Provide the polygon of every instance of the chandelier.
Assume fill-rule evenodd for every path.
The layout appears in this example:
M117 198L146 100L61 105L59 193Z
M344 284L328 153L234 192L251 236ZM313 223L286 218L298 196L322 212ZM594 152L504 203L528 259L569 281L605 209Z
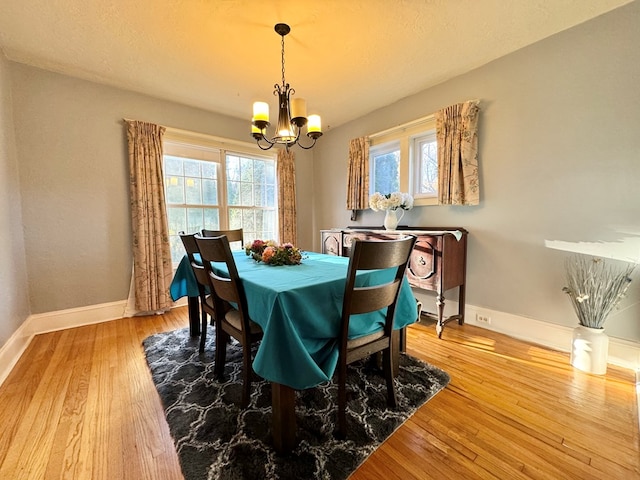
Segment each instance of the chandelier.
M251 132L259 147L263 150L268 150L277 144L285 146L287 150L292 146L296 144L304 149L311 149L315 144L317 139L322 136L320 115L311 115L307 117L305 100L301 98L289 98L296 93L285 80L285 56L284 38L290 31L290 26L280 23L275 25L275 32L282 36L281 43L282 85L275 84L273 94L278 97L278 122L274 137L267 138L266 130L269 125L269 105L265 102L254 102L253 107L253 115ZM307 125L307 135L312 141L311 145L305 146L299 142L302 128Z

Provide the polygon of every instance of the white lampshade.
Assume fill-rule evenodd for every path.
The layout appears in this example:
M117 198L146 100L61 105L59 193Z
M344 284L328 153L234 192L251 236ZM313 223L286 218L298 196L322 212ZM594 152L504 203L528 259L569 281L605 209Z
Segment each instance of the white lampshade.
M309 132L321 132L321 117L318 115L309 115L308 119L307 130Z
M269 122L269 105L265 102L254 102L253 107L253 117L254 121L264 121Z

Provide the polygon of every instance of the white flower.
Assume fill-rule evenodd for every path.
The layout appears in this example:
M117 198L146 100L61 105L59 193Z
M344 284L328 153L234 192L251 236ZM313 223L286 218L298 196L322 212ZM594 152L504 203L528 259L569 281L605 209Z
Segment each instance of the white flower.
M412 209L414 204L414 200L412 196L408 193L404 193L402 202L401 207L402 208L406 210L408 210Z
M413 206L414 202L413 198L409 193L395 192L383 195L376 191L374 194L370 196L369 203L371 209L375 211L394 210L401 208L404 210L410 210Z

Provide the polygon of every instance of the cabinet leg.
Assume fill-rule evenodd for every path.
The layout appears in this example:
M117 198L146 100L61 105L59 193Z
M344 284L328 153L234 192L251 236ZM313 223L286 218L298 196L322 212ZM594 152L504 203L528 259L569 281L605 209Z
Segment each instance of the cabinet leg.
M444 309L445 299L441 292L436 295L436 303L438 311L438 317L436 325L436 331L438 335L438 338L442 338L441 337L444 326L444 319L443 321Z

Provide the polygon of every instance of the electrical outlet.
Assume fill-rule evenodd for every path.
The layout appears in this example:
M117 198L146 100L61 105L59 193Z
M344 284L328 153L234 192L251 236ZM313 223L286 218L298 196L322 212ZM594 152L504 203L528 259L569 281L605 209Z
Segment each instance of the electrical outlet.
M479 324L490 325L491 323L491 317L490 317L486 315L477 314L476 319L477 323Z

